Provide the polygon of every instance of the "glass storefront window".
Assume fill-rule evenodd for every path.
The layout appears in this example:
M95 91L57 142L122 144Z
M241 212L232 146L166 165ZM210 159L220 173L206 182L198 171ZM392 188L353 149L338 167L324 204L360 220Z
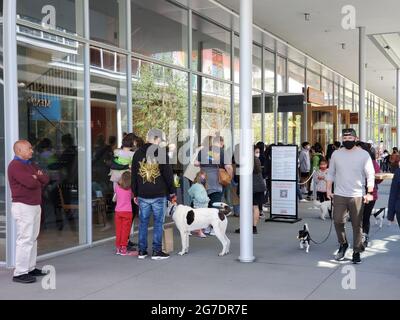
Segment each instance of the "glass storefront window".
M62 46L57 50L47 41L40 39L28 39L21 37L18 42L17 54L18 64L19 112L19 129L21 139L26 139L30 141L34 149L34 160L50 175L50 182L46 187L43 193L41 232L38 239L38 251L39 255L87 243L86 227L87 223L86 214L85 148L83 86L83 45L76 42L67 49Z
M262 52L262 48L256 45L253 45L253 57L252 62L253 60L252 71L252 86L253 88L261 90L262 88L261 77L262 79L262 56L261 58Z
M352 91L345 89L345 97L344 105L345 109L352 111L353 109L353 98Z
M193 69L203 73L209 75L226 80L230 80L231 76L230 67L230 62L231 56L230 52L231 46L231 33L223 28L216 25L193 13L192 25L193 23L192 37L193 41L192 46L192 61Z
M92 232L94 241L114 236L115 234L113 213L114 205L112 201L113 195L113 185L110 179L110 168L115 149L121 146L123 133L128 131L127 105L126 68L127 61L126 56L94 47L91 47L91 57L96 57L91 62L90 76L91 80L90 86L91 94L91 117L92 169L92 213L94 227ZM116 59L108 64L99 65L97 58L98 54L107 55ZM101 57L101 61L107 60Z
M311 87L317 90L321 90L321 80L320 75L310 71L311 70L307 70L307 86L310 87Z
M286 75L286 59L279 56L277 58L277 93L286 92L286 80L287 82Z
M265 112L264 114L265 138L264 140L266 144L270 144L274 143L274 128L276 124L275 125L274 116L274 97L272 96L267 96L266 94L265 99Z
M292 62L288 61L288 70L289 84L288 82L289 89L289 93L303 93L304 83L304 68L297 65Z
M218 134L224 138L225 144L228 149L231 145L231 120L230 103L231 89L229 84L222 82L199 76L198 75L194 81L193 96L193 126L198 137L200 143L209 135L214 136Z
M83 0L17 0L17 18L36 24L39 26L44 26L49 29L55 29L64 33L83 35ZM58 39L63 39L57 36Z
M131 0L131 13L132 51L162 61L184 67L187 67L188 45L188 28L187 24L188 18L188 11L166 1L152 0Z
M126 19L124 18L126 14L126 6L125 1L113 0L103 1L89 0L90 14L90 38L93 40L121 47L126 49Z
M325 105L333 105L333 82L327 79L323 78L322 79L322 92L324 93L324 97Z
M274 58L275 54L267 50L264 50L264 86L265 86L264 90L269 93L274 93L275 91L274 79L275 75L275 67Z
M253 91L252 96L252 120L253 138L253 142L254 144L260 141L262 141L262 94L259 92Z
M0 75L0 262L5 261L6 257L6 217L5 194L6 183L5 178L5 152L4 148L5 144L4 125L4 89L3 74L3 70L1 70ZM0 65L3 66L3 26L1 21L0 24ZM2 9L3 1L0 1L1 15L2 17Z

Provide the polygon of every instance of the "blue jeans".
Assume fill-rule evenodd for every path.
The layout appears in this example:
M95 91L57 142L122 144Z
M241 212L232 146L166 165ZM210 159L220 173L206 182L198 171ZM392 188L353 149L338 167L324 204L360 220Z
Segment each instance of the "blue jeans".
M167 201L166 197L155 198L149 199L138 197L139 207L139 251L147 251L147 246L148 226L151 214L153 213L154 226L153 227L153 251L158 252L162 251L162 243L163 225L165 216Z

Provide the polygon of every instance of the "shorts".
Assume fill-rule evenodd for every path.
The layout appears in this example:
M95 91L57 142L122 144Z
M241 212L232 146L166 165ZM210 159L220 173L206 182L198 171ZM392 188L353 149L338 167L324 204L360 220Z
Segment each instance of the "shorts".
M257 193L253 193L253 206L261 206L262 208L262 204L263 205L265 201L264 192L255 192Z

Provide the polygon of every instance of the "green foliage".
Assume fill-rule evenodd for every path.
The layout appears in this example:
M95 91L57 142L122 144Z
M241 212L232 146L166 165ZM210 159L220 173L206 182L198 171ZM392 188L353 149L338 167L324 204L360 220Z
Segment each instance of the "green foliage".
M187 77L185 73L161 66L147 63L142 63L140 71L140 76L138 80L133 82L133 120L134 132L145 139L148 130L152 128L157 128L161 129L168 135L172 120L176 121L177 129L177 133L187 127Z

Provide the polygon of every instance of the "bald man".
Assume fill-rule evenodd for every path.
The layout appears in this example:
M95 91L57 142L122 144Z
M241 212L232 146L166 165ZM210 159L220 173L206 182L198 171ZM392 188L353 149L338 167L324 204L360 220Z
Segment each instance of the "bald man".
M15 156L8 166L8 178L11 190L12 198L12 215L16 222L17 231L15 268L14 272L13 281L21 283L31 283L36 281L36 277L46 275L42 271L36 268L37 244L37 238L39 234L41 213L42 191L45 185L49 183L49 178L39 167L32 163L31 159L33 154L33 150L31 144L25 140L19 140L14 145L14 150Z

